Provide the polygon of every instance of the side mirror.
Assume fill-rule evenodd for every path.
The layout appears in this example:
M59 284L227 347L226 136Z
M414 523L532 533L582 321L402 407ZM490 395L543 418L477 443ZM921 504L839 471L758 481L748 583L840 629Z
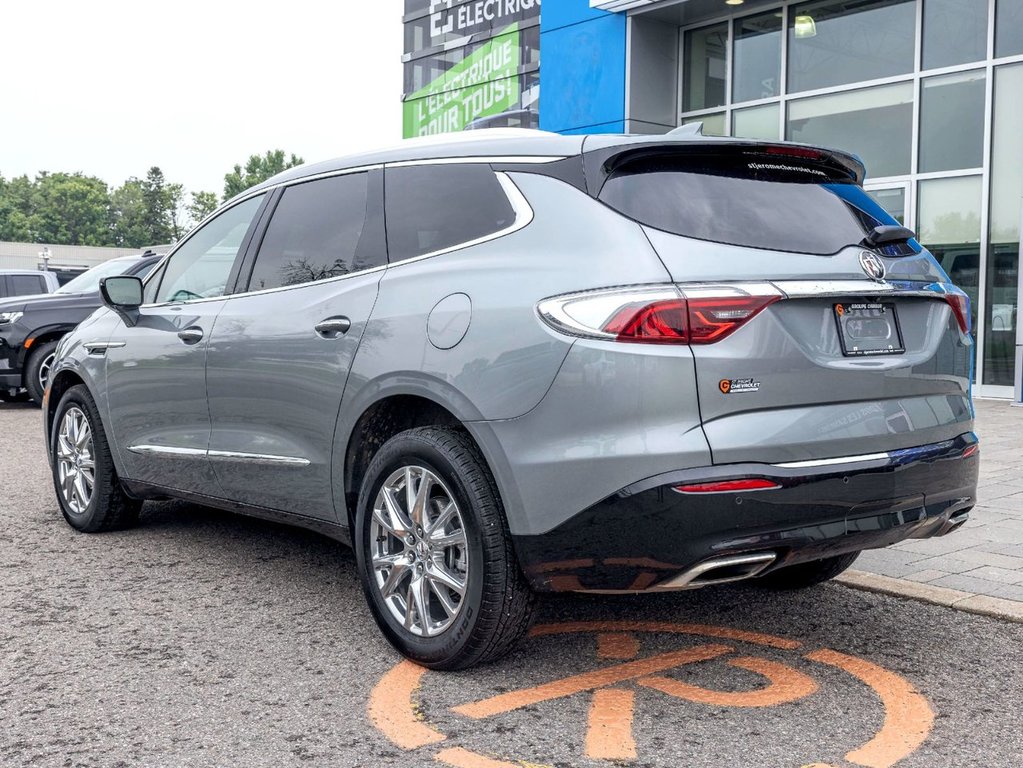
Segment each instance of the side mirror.
M100 281L100 292L104 304L111 308L122 312L136 309L143 304L143 283L137 276L114 276L105 278Z

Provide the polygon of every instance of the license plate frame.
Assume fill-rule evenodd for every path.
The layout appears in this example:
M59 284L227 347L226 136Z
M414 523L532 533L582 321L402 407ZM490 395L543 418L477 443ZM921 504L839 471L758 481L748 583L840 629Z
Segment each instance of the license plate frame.
M848 301L834 304L833 311L843 356L850 357L886 356L906 353L896 306L891 302ZM857 328L852 324L868 322L880 329L880 323L887 325L887 334L883 339L880 335L866 336L861 332L863 327Z

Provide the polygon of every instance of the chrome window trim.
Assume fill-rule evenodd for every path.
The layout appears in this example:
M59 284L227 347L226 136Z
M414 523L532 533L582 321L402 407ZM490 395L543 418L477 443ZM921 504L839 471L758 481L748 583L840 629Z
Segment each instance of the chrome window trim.
M472 247L504 237L522 229L529 225L534 217L534 211L520 190L506 172L500 171L493 171L503 189L515 215L515 219L508 227L478 238L424 254L390 263L389 267L401 266L453 252L459 250Z
M525 197L505 171L493 171L513 209L515 218L512 224L503 229L485 236L438 250L329 279L254 291L247 291L179 302L167 302L141 305L140 309L187 306L212 301L219 301L266 294L337 282L378 272L482 244L509 235L526 227L532 222L535 214ZM273 188L286 187L302 182L361 172L382 169L384 165L376 164L320 174L280 183ZM469 161L484 162L504 161L517 162L522 158L456 158L457 162ZM415 164L446 164L443 160L409 161ZM160 261L151 271L150 275L154 274L164 261ZM266 188L255 194L268 192L271 188ZM250 195L237 201L239 203L254 195ZM177 248L164 258L169 259ZM387 164L388 167L397 167L397 164Z
M382 169L384 165L378 163L335 170L283 181L268 187L253 188L232 199L229 205L223 205L199 224L204 225L222 213L256 196L301 183L350 174ZM139 308L150 308L174 306L183 306L225 299L246 294L237 293L175 302L166 302L143 304ZM185 244L200 227L198 224L191 232L159 261L153 267L143 281L144 288L148 282L169 259L173 257L177 250Z

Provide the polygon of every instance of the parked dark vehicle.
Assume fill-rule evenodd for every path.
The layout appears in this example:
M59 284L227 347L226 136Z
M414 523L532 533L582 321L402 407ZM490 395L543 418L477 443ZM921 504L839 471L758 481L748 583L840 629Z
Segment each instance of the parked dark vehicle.
M0 270L0 300L11 297L45 294L51 293L59 288L58 276L51 271L31 270Z
M975 503L979 456L973 421L968 300L925 249L863 191L863 163L847 153L798 145L693 136L562 136L527 130L480 131L288 170L225 204L188 236L146 280L111 276L102 285L106 305L61 342L43 412L58 506L71 526L91 533L133 525L144 499L176 497L312 528L353 544L367 601L382 632L405 655L432 668L459 669L502 655L527 631L536 591L658 592L750 579L778 587L806 587L838 575L864 549L949 533L963 524Z
M113 259L90 269L51 293L0 300L0 390L13 397L24 390L34 402L41 403L46 382L58 341L101 305L99 285L101 279L112 275L130 275L144 277L162 257L149 252L142 256L130 256Z

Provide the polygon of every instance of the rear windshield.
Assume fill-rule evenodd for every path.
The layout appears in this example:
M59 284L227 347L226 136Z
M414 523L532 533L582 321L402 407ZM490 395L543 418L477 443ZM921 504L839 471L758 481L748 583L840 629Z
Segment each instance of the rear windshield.
M832 254L850 245L857 245L874 226L898 223L877 207L857 184L834 180L832 173L798 159L775 157L762 160L730 158L727 162L698 157L644 159L619 168L609 176L597 197L615 210L643 224L678 235L727 244L773 250L817 254ZM887 246L896 256L917 252L907 245Z

